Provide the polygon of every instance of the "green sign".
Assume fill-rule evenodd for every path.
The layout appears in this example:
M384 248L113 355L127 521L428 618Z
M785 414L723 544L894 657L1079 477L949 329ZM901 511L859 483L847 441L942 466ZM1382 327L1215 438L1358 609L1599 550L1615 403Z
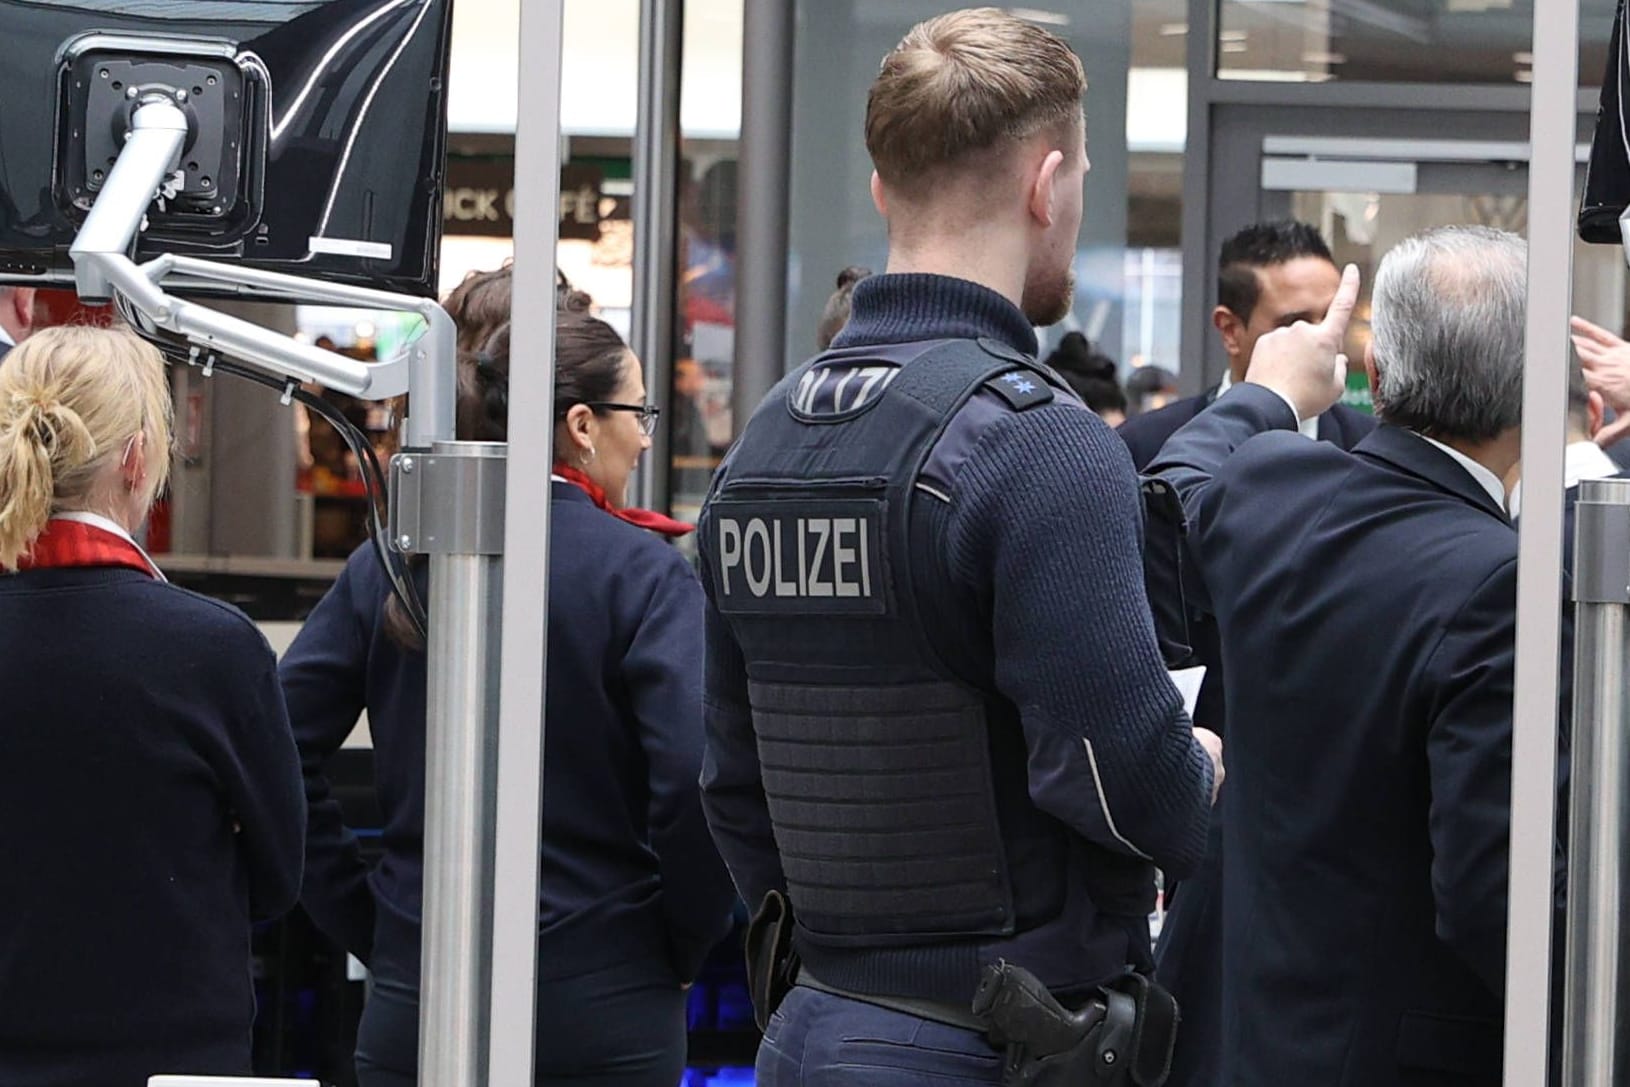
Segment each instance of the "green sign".
M1341 399L1341 403L1368 414L1374 413L1372 396L1367 375L1362 366L1356 367L1350 366L1346 381L1346 390Z

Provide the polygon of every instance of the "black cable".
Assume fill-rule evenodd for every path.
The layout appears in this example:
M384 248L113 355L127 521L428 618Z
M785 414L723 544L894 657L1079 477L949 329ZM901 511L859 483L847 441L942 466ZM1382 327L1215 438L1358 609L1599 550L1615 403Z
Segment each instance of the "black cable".
M331 424L358 461L369 511L369 538L377 561L421 639L428 639L428 617L405 557L389 548L386 527L380 512L387 486L384 472L370 439L333 404L300 388L292 379L274 377L233 362L212 351L206 354L214 357L212 370L260 384L297 400ZM122 297L118 299L118 310L137 334L152 343L172 365L197 365L190 340L147 326Z

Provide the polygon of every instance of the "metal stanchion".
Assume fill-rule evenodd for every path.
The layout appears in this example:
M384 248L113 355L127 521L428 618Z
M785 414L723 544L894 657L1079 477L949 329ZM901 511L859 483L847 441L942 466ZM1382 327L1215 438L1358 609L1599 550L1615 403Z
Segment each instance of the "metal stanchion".
M672 376L675 360L675 323L678 270L678 216L681 77L684 9L683 0L640 0L639 108L635 132L633 214L635 228L633 317L630 345L644 364L647 398L670 418ZM668 457L647 457L635 472L640 504L652 509L668 509L671 491ZM658 450L666 448L667 437L659 439Z
M519 93L515 170L516 191L525 195L516 208L512 350L528 364L513 368L509 383L510 429L501 654L504 679L500 710L496 808L493 840L492 959L489 1006L490 1037L486 1087L532 1087L533 1071L539 893L539 852L542 803L544 696L547 673L547 632L554 368L554 261L558 215L563 0L528 0L520 6Z
M1565 366L1572 277L1574 144L1573 118L1577 100L1578 0L1539 0L1534 4L1533 79L1531 98L1527 293L1521 453L1524 496L1519 541L1512 744L1510 868L1505 1008L1504 1083L1509 1087L1537 1087L1546 1083L1550 1053L1552 928L1555 905L1555 822L1563 516L1563 459L1567 400Z
M1629 1073L1630 1001L1620 999L1630 974L1626 969L1621 912L1630 884L1630 861L1625 852L1630 839L1630 699L1625 662L1630 615L1630 480L1583 481L1577 504L1574 594L1576 605L1570 834L1563 1081L1569 1087L1614 1087Z
M786 314L788 281L792 119L792 73L794 69L795 5L787 0L745 0L743 7L743 58L742 111L739 173L736 326L731 397L733 434L739 434L754 410L787 370Z
M437 665L430 671L427 704L427 766L424 857L420 1059L421 1083L478 1085L486 1083L490 1019L492 851L496 781L506 446L502 444L441 441L427 453L402 455L393 462L393 530L399 548L431 556L428 659Z

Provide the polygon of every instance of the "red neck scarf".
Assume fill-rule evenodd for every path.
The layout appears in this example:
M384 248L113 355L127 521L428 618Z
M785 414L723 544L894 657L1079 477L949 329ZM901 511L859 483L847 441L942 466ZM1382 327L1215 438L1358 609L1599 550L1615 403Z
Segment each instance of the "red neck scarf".
M654 511L629 508L618 509L611 506L603 490L582 471L557 462L554 466L553 473L584 491L598 508L619 519L671 538L681 537L694 531L694 525L676 520Z
M74 520L52 518L35 542L29 554L20 558L17 565L18 572L39 569L83 567L119 567L135 569L155 578L163 577L152 562L136 545L116 533L96 525Z

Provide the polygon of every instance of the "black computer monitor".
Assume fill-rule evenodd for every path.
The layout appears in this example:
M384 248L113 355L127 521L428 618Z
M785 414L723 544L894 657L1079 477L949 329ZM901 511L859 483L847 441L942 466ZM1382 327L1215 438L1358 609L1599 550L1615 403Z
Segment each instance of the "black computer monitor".
M169 252L313 278L427 296L436 290L446 136L446 89L452 0L0 0L0 284L72 285L70 246L116 157L137 104L156 87L180 98L191 131L169 197L154 206L135 249L138 261Z
M1611 33L1606 68L1604 73L1595 128L1578 219L1579 236L1586 242L1612 244L1623 243L1618 219L1630 203L1630 130L1626 129L1625 96L1630 90L1630 39L1626 33L1627 10L1624 0L1620 0Z

